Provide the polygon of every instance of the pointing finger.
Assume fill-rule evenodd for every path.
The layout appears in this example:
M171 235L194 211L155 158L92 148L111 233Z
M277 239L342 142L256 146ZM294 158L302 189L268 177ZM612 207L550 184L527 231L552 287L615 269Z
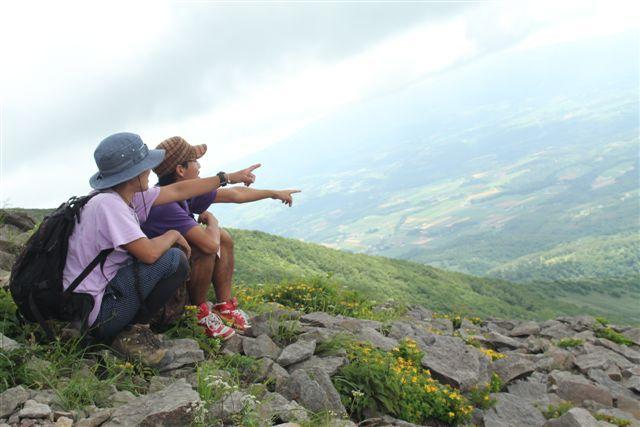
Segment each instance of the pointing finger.
M260 163L252 165L248 168L249 170L249 172L251 172L256 169L260 167L261 165Z

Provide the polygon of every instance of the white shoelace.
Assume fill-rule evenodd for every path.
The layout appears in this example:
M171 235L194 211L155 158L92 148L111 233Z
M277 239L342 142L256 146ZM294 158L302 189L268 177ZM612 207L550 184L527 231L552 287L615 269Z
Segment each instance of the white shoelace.
M209 313L209 314L201 319L200 322L202 322L209 328L214 329L216 330L221 328L225 326L224 325L218 316L213 313Z

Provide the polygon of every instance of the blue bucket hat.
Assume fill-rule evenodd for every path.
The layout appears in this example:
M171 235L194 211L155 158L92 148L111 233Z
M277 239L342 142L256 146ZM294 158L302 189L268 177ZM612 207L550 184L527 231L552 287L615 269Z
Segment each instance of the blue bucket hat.
M90 185L93 189L100 190L109 188L135 177L144 171L155 167L161 163L165 154L164 150L155 149L149 150L138 134L123 132L114 134L102 140L94 152L94 157L99 171L90 178Z

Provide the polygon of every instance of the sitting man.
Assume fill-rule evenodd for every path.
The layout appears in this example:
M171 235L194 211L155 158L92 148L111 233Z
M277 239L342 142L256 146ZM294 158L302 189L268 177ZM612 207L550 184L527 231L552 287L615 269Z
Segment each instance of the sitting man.
M234 252L232 238L227 231L219 227L217 219L207 210L212 203L245 203L270 198L280 200L285 204L292 205L292 194L301 190L263 190L241 187L222 188L227 184L226 174L222 172L218 174L222 182L221 187L209 193L187 200L152 207L147 220L142 228L146 235L150 238L160 235L171 229L179 231L191 247L191 272L187 288L192 305L199 306L198 319L208 336L226 339L235 334L234 330L225 325L223 321L239 331L243 331L250 326L247 315L239 309L236 298L232 298L231 286L234 269ZM179 136L168 139L159 144L157 148L166 150L166 154L162 163L152 170L160 177L158 185L163 186L186 180L199 178L200 165L198 161L205 153L208 147L204 144L192 146ZM207 303L207 293L213 281L216 298L216 304ZM198 222L194 219L193 214L198 214ZM254 169L260 165L254 165Z

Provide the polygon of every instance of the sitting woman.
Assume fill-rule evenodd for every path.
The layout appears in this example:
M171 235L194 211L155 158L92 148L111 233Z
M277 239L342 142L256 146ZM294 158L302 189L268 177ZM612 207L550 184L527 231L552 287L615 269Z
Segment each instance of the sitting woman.
M118 335L113 344L116 349L128 355L138 352L149 365L159 363L164 356L164 350L160 349L157 340L147 327L138 325L119 335L130 324L146 324L152 315L163 307L166 301L187 278L189 269L187 260L191 249L179 232L172 230L149 240L139 227L145 222L152 206L186 199L210 192L220 186L220 179L216 176L163 187L147 187L150 170L161 163L164 157L164 150L149 150L138 135L130 133L118 133L105 138L93 153L99 170L90 180L90 185L98 192L87 203L81 212L80 218L69 240L67 259L63 274L63 284L65 289L100 252L106 249L114 248L100 267L94 268L74 291L90 294L94 299L94 305L88 319L92 335L109 342ZM256 179L252 172L259 164L241 171L227 174L228 181L250 185Z

